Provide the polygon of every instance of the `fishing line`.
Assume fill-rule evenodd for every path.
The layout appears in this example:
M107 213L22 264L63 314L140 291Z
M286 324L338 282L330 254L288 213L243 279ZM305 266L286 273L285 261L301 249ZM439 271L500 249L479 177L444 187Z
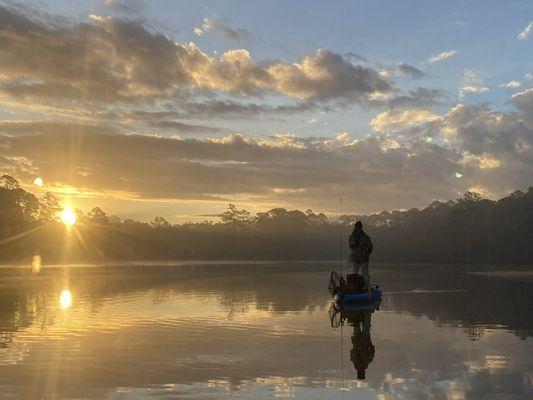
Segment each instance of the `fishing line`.
M342 388L341 386L342 394L342 399L344 399L345 386L344 369L343 354L344 356L343 344L344 340L343 339L343 326L342 315L341 313L341 318L340 322L341 322L340 328L341 346L341 374Z

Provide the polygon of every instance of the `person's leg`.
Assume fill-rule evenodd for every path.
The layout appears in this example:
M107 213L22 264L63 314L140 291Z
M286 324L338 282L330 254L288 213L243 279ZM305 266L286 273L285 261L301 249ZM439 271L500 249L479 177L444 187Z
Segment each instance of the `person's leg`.
M359 273L364 276L365 284L368 285L369 283L369 262L364 262L359 264L359 268L360 272Z
M352 262L352 270L353 274L358 274L359 272L359 264L357 262L353 261Z
M365 317L363 323L363 327L362 331L367 334L370 335L370 331L371 321L370 313L367 309L365 312Z

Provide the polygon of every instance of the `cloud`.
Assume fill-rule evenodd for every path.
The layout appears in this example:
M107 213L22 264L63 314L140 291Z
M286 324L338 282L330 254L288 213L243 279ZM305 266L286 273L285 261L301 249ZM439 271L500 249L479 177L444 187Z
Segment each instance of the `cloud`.
M533 89L528 89L510 98L517 110L508 113L494 111L486 106L478 107L459 104L440 116L425 109L391 110L378 114L370 123L376 134L365 138L353 140L344 131L335 138L301 137L288 132L259 139L243 134L200 139L166 138L154 135L123 135L115 127L61 123L10 121L0 122L1 168L28 179L36 173L59 187L67 185L90 192L119 193L138 199L160 199L228 201L236 196L251 202L285 205L306 205L317 208L327 208L333 193L354 199L354 206L369 211L423 205L437 198L450 199L471 187L477 187L494 196L504 195L513 189L529 187L533 173ZM461 180L454 177L458 170L462 175Z
M204 18L202 27L197 27L193 30L197 36L201 36L205 33L213 31L223 34L226 38L230 40L237 41L248 39L250 35L249 31L245 29L233 29L219 21L212 18Z
M381 104L393 109L400 108L416 108L427 107L441 104L441 100L445 98L446 96L445 92L439 89L431 89L422 87L418 87L417 89L408 91L407 93L390 96L385 99L375 101L375 105Z
M150 127L161 128L162 130L182 133L185 134L198 134L200 133L207 134L227 132L227 130L217 127L187 123L177 120L171 115L174 113L155 111L151 112L147 111L137 111L128 115L134 118L140 123Z
M517 108L520 111L523 118L533 124L533 88L529 88L521 92L515 94L511 97L511 101Z
M421 79L425 77L426 75L424 72L417 68L404 62L402 62L398 65L398 69L400 73L407 75L414 79Z
M270 93L308 101L349 100L365 104L374 93L387 93L394 90L393 84L379 75L374 69L353 64L338 54L322 49L307 55L297 62L291 63L279 60L265 65L257 64L245 49L230 50L218 57L210 57L192 43L182 44L163 34L146 28L137 21L92 15L89 23L49 25L44 21L31 19L18 10L0 6L0 37L3 41L0 51L0 74L2 78L0 90L14 97L76 101L137 102L171 98L188 90L212 91L243 95L259 95Z
M297 102L273 106L264 104L250 103L243 103L230 100L208 100L201 102L180 102L178 106L181 111L180 117L219 117L226 118L238 116L249 118L259 117L262 115L291 115L295 113L304 113L318 110L323 111L329 111L332 109L325 105L321 105L311 102Z
M449 116L450 122L456 121L457 140L465 154L463 163L465 176L470 176L475 184L499 195L508 193L514 188L520 188L524 189L531 185L531 178L533 171L533 130L531 124L524 121L520 112L516 113L501 113L492 111L484 107L465 107L457 110Z
M109 10L114 12L131 16L139 15L145 10L146 6L145 2L142 0L100 0L100 2L103 6Z
M480 71L472 68L468 68L464 71L462 80L463 84L459 92L459 97L462 98L467 94L477 94L489 92L491 88L484 86L484 78Z
M516 107L516 111L506 112L493 111L487 106L468 106L461 104L454 107L445 114L429 118L425 121L411 123L415 118L405 111L388 112L377 115L371 123L378 133L385 133L390 140L406 147L423 140L434 145L454 148L459 152L461 159L458 166L462 179L469 182L467 186L483 189L484 193L494 197L506 195L517 188L526 189L532 184L531 179L533 173L533 89L528 89L512 96L511 101ZM417 113L413 111L416 118Z
M455 50L452 50L448 51L444 51L438 54L427 59L426 62L431 63L439 62L444 60L448 58L456 56L459 53Z
M379 114L371 120L370 124L373 130L377 132L386 132L413 126L430 121L434 121L440 118L439 116L425 109L411 109L407 110L390 110Z
M351 59L357 62L364 62L364 63L368 62L368 59L358 54L351 52L349 52L344 54L344 57L348 59Z
M466 94L472 94L485 93L490 91L491 90L487 87L483 86L463 86L460 91L460 96L464 96Z
M0 145L7 160L22 159L49 182L59 185L68 185L93 191L125 193L141 199L216 200L238 196L259 201L327 207L331 201L330 193L339 193L355 199L358 206L365 207L372 203L376 209L413 205L429 201L436 195L448 197L452 194L455 183L452 176L457 161L455 152L447 149L436 149L421 143L409 148L387 146L387 140L375 137L360 141L350 141L346 134L340 134L334 146L329 139L303 138L288 133L258 140L245 135L235 135L214 139L168 139L151 136L109 134L86 131L84 127L51 129L28 126L25 134L19 126L17 135L6 134L13 131L13 127L0 123Z
M272 78L277 91L296 98L305 99L319 99L323 100L339 98L357 100L364 102L374 93L387 93L393 91L393 87L391 83L384 79L373 69L357 65L353 65L341 56L337 54L324 49L319 49L316 53L305 56L299 63L290 64L286 63L279 63L268 66L266 70Z
M137 21L97 15L80 24L29 16L17 9L0 6L0 90L2 104L14 104L34 121L0 120L0 167L26 179L37 173L60 188L66 185L92 192L124 193L138 199L227 200L236 196L258 202L329 207L332 193L355 199L353 205L367 211L424 205L436 198L449 199L470 187L483 187L488 193L497 194L529 185L533 172L533 92L529 88L510 97L515 111L497 112L489 108L458 105L439 115L427 109L447 97L441 90L421 87L402 92L393 81L362 60L321 48L294 61L276 60L256 62L247 50L236 49L211 57L193 43L182 43ZM229 131L212 120L236 117L246 118L323 111L355 104L382 108L369 127L374 133L368 137L355 139L339 128L337 137L302 137L292 133L275 133L260 139ZM488 90L479 71L467 70L461 84L465 93L478 93ZM403 62L393 68L416 79L424 72ZM324 120L310 114L298 121ZM459 180L454 177L457 170L464 176ZM260 99L271 96L263 105ZM189 134L203 137L184 138Z
M517 35L517 39L520 40L524 40L528 38L533 32L533 21L532 21Z
M342 132L337 135L336 134L336 139L339 141L343 142L349 140L349 133L347 132Z
M514 80L509 81L509 82L498 85L498 87L503 88L508 88L513 89L518 88L521 86L521 82Z

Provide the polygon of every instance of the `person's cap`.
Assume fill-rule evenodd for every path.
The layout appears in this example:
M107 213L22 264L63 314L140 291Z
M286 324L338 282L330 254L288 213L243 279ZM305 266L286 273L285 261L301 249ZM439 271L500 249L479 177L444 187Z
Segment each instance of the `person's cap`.
M357 221L355 224L355 228L362 228L363 226L362 222L361 221Z

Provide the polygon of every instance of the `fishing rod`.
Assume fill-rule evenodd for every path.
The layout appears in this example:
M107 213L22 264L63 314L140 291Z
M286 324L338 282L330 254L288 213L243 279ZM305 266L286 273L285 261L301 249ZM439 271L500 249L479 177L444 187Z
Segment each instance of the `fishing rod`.
M340 198L339 201L339 263L341 278L342 278L343 274L343 270L342 251L342 222L341 218L342 214L342 198Z
M343 269L343 257L342 247L343 249L342 242L343 242L342 237L343 237L342 232L342 222L341 218L342 214L342 196L339 200L339 262L341 281L342 283ZM342 389L341 387L342 395L343 400L344 398L345 387L344 366L344 348L343 343L344 345L343 332L343 322L341 317L340 331L340 335L341 347L340 345L341 353L341 375Z
M344 365L344 358L343 360L344 353L344 349L343 345L344 341L343 336L343 326L342 315L341 317L340 335L341 341L341 373L342 389L341 387L342 395L342 399L344 399L345 386Z

